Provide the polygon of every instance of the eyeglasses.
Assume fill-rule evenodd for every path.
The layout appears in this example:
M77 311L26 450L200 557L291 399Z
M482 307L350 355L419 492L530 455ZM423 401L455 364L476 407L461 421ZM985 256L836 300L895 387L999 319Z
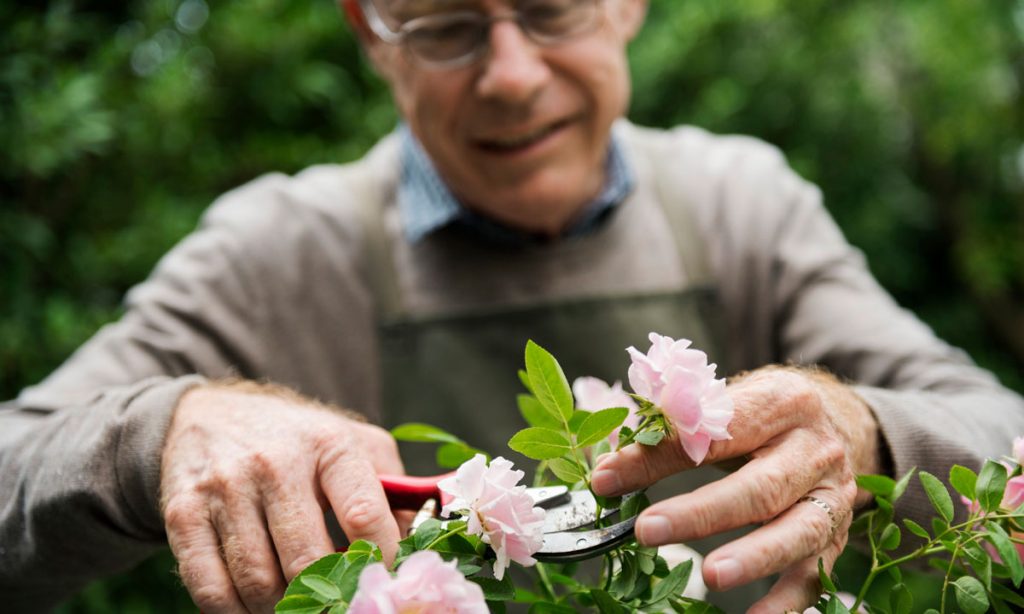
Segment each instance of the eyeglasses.
M602 0L526 0L519 2L516 10L490 15L476 11L464 10L429 15L412 19L402 24L397 31L390 29L383 21L372 0L360 0L364 15L371 30L386 43L405 46L412 54L426 64L436 68L456 68L465 66L481 58L489 49L490 27L498 21L514 20L529 39L542 46L550 46L593 31L600 21Z

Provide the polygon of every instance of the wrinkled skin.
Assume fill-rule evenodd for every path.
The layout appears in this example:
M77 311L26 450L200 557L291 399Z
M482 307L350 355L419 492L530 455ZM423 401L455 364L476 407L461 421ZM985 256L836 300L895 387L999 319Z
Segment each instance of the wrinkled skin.
M336 550L325 525L324 510L333 510L349 540L368 539L380 545L387 561L393 560L400 529L390 510L376 473L403 473L395 442L387 432L285 391L268 391L255 384L198 387L183 395L174 413L162 459L162 506L169 543L179 565L179 574L197 606L206 614L229 612L271 612L291 579L315 560Z
M704 582L713 590L726 590L772 574L781 575L770 591L749 610L756 614L801 611L815 602L821 590L816 562L820 556L829 571L846 545L853 509L870 501L870 494L857 490L855 475L879 472L878 426L869 408L849 387L822 373L789 368L769 367L750 373L727 386L736 408L729 440L712 442L706 462L746 461L739 469L721 479L693 491L654 504L643 512L636 524L637 539L646 546L687 542L748 525L762 526L708 554L703 565ZM695 467L674 436L653 447L634 444L601 459L591 482L596 493L611 496L646 487L660 479ZM800 499L809 494L830 504L838 525L833 533L832 520L822 508Z

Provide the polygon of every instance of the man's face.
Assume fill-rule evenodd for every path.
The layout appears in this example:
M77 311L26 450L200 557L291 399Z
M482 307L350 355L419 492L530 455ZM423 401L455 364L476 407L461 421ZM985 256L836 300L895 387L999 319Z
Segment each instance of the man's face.
M612 122L626 111L631 87L624 48L641 24L645 8L644 0L604 0L599 24L593 31L550 46L540 46L528 38L513 20L497 21L490 30L488 54L469 66L452 69L431 68L403 49L374 40L370 45L370 56L389 83L400 111L452 190L466 205L505 222L531 230L553 233L561 229L581 207L598 194L604 182L604 164ZM377 0L378 5L409 17L466 7L496 15L515 8L512 0Z

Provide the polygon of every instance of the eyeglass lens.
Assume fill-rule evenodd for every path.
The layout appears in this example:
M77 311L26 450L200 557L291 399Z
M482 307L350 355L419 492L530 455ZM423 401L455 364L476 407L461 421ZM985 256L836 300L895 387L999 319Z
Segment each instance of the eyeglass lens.
M492 22L506 18L494 17L476 11L459 11L450 13L430 15L412 20L403 26L404 41L412 52L427 61L437 63L454 63L475 58L486 49ZM526 34L538 44L549 45L583 33L595 25L599 11L598 0L531 0L520 3L515 12L515 19Z

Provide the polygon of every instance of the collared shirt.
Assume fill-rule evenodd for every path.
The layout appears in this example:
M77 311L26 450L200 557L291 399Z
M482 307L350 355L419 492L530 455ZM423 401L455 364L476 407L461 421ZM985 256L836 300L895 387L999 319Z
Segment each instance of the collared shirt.
M489 240L508 245L523 245L544 240L539 235L511 227L462 206L443 181L429 158L406 124L399 127L401 143L402 174L398 192L398 203L406 238L414 244L429 234L450 224L461 224L472 232ZM562 237L582 236L596 229L612 210L633 191L635 183L634 173L622 152L622 146L613 134L605 163L605 184L600 194L586 206L580 216L563 232Z

